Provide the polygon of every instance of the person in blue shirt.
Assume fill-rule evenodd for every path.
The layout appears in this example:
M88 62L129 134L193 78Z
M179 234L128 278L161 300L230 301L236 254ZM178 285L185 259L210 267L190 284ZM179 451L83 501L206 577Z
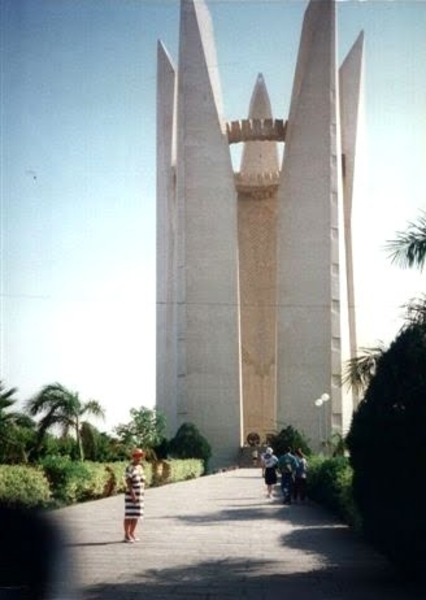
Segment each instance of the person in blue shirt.
M306 498L307 476L308 465L307 460L303 453L299 447L295 452L297 462L297 466L295 474L294 486L293 493L293 498L295 502L299 501L303 503Z
M291 504L294 486L294 479L297 466L297 462L296 457L292 454L292 450L289 446L285 449L285 453L279 457L278 464L278 469L281 474L281 487L283 498L283 504Z

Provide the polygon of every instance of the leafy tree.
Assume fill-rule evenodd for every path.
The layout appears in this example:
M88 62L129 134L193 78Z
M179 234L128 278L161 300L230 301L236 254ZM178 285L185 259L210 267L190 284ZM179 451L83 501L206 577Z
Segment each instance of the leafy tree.
M130 409L130 415L132 419L128 424L120 424L114 430L117 435L119 440L128 451L133 447L142 447L146 452L153 448L160 443L165 436L166 422L165 416L161 412L142 406L140 409Z
M128 448L116 437L104 432L97 432L97 460L100 462L106 462L127 460L129 455L128 452Z
M94 426L87 422L83 422L81 428L81 435L85 459L97 462L104 462L119 461L128 459L129 455L129 449L121 443L119 439L105 432L101 432Z
M78 445L76 439L70 435L62 435L59 437L46 432L42 438L41 443L38 443L36 448L33 453L33 459L39 462L40 460L50 456L58 456L69 457L74 460L78 460L79 456Z
M426 562L426 519L424 509L426 502L426 487L422 485L421 479L426 459L426 324L409 322L402 329L387 351L383 353L363 399L354 414L347 440L353 472L353 483L354 497L362 519L365 533L376 547L404 570L418 576L422 576Z
M423 485L415 485L422 473L426 458L426 439L424 433L426 425L426 296L407 302L404 325L387 351L381 348L373 367L369 369L367 359L364 370L354 368L348 378L349 383L361 383L365 390L365 395L353 416L351 427L346 440L354 473L353 478L354 497L361 515L365 532L373 543L403 570L424 580L426 521L423 508L426 498L426 491ZM398 232L395 239L388 242L387 247L391 260L403 267L416 267L422 270L426 259L426 212L422 214L416 223L410 223L405 232ZM377 456L381 462L378 468L376 460ZM368 374L363 380L362 372Z
M104 410L98 402L94 400L90 400L86 402L81 401L78 393L71 391L59 383L55 383L44 386L37 395L28 401L27 405L27 409L30 415L35 416L42 415L38 425L38 444L40 444L44 436L47 431L55 428L59 428L63 436L67 435L69 431L73 432L77 441L79 456L80 460L84 460L84 454L81 436L81 428L82 418L87 415L91 415L100 418L104 418L105 414Z
M0 430L0 463L7 464L25 464L33 459L33 450L35 446L37 437L35 425L26 426L12 422L6 430Z
M80 432L83 449L84 456L87 460L96 461L97 459L97 445L98 433L95 427L86 421L81 424Z
M205 470L207 470L207 465L212 453L211 446L207 440L199 431L193 423L183 423L179 428L176 434L172 440L170 440L169 451L172 456L183 459L192 458L203 459L205 466Z

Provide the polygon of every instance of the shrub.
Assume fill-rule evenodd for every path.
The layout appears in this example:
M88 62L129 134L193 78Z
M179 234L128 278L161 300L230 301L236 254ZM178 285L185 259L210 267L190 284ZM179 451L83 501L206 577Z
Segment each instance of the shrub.
M87 500L93 500L124 492L126 488L125 475L126 462L95 463L87 461L72 461L70 457L54 456L43 459L38 467L0 465L0 502L3 506L35 508L54 508ZM204 473L204 461L197 459L177 460L158 461L152 464L147 462L143 463L146 479L146 487L171 483L199 477Z
M353 473L348 458L342 457L325 458L316 456L310 458L307 485L308 496L330 510L341 518L345 522L360 529L360 518L353 501L352 490L352 481Z
M199 477L204 474L204 464L202 460L198 459L188 459L184 460L167 460L157 461L153 466L153 485L160 485L182 481Z
M57 505L66 505L87 500L96 499L115 494L124 492L126 488L124 475L126 466L126 462L106 463L96 463L88 461L73 461L69 457L53 456L42 460L40 464L45 473L50 485L52 497ZM152 477L151 466L145 463L144 466L148 487L151 483Z
M44 471L49 482L53 498L59 504L71 504L85 498L84 490L90 478L90 473L86 462L78 461L73 461L71 458L63 456L50 456L41 460L40 464Z
M362 518L364 531L373 544L403 570L413 575L422 575L426 561L426 514L424 508L426 504L426 487L417 483L421 477L426 460L426 329L424 325L413 324L403 329L378 362L376 372L369 385L364 398L354 415L347 439L354 475L353 483L354 497Z
M154 446L153 449L158 460L166 459L168 457L169 453L169 449L170 441L165 438L163 438L160 443Z
M207 463L211 456L211 446L198 430L194 424L188 423L184 423L179 428L174 438L170 441L169 450L171 456L182 459L194 458L198 458L204 461L205 469L207 469Z
M36 468L25 466L18 466L0 465L0 504L7 506L23 506L29 508L40 508L45 507L50 503L51 495L49 483L42 470Z
M311 453L310 449L303 433L301 433L290 425L289 425L284 428L276 435L272 434L268 435L267 443L273 447L275 455L280 456L286 452L286 448L290 446L293 450L300 448L304 454L309 456Z
M126 488L125 472L128 462L126 461L122 461L118 462L110 462L102 465L105 475L107 476L106 485L112 476L115 482L115 486L112 493L121 493L125 492ZM142 465L145 473L145 486L150 487L153 482L153 464L143 461ZM103 495L111 495L105 493L106 488Z

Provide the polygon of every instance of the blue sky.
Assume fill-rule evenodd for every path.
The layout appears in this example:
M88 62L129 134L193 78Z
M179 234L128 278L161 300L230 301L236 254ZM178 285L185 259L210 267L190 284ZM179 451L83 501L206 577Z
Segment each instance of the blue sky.
M160 37L176 61L180 4L175 0L1 0L1 178L0 375L8 386L18 386L21 401L38 391L42 385L57 381L81 393L82 399L96 398L107 409L106 429L128 420L130 407L155 405L155 150L156 44ZM425 208L426 110L426 1L350 1L338 3L339 53L342 60L362 28L365 33L365 130L362 148L362 188L354 209L355 271L360 345L374 345L378 339L389 342L398 330L401 304L425 289L424 276L391 265L382 246ZM305 0L210 0L226 119L244 118L258 72L264 73L275 118L287 115L303 14L307 4Z

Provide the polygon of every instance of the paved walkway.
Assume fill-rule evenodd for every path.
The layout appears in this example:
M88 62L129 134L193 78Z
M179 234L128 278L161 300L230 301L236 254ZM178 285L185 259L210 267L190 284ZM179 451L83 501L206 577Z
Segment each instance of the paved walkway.
M347 528L336 521L320 508L312 504L283 506L278 495L273 501L265 498L263 483L259 469L240 469L185 482L146 490L145 518L138 532L142 540L134 545L122 543L123 495L59 510L55 514L66 526L82 600L275 600L288 598L294 600L424 600L425 594L399 582L386 561L374 552Z

